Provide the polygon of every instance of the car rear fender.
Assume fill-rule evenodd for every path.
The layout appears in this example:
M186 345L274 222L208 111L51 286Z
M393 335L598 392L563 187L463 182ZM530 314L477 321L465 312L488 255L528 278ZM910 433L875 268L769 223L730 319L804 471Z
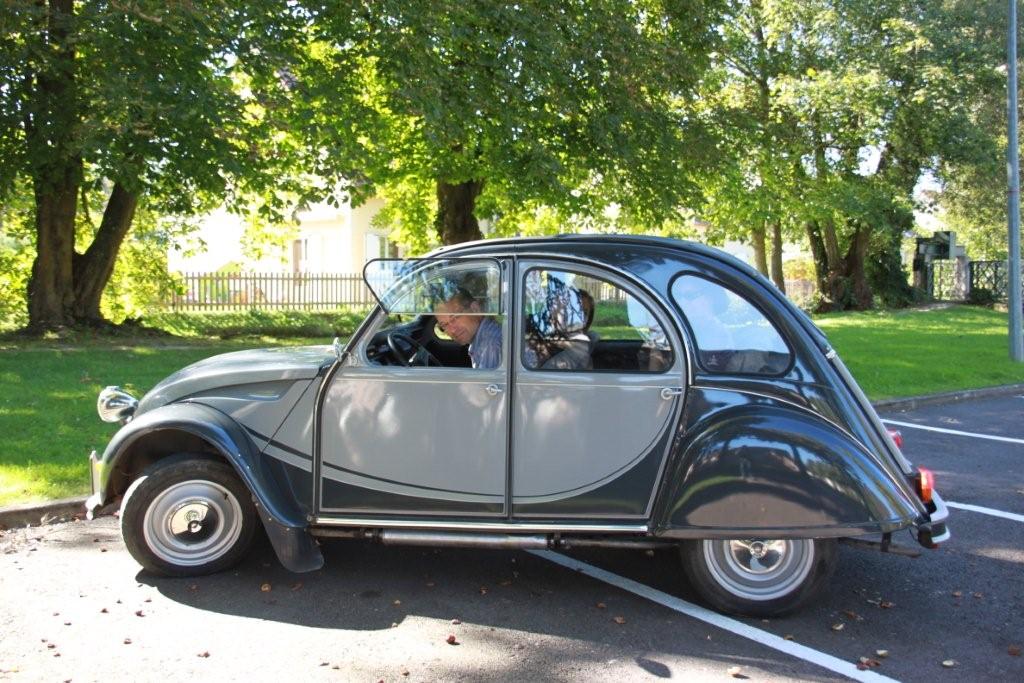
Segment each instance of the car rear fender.
M322 555L307 530L307 521L300 507L274 472L277 461L263 456L241 425L220 410L199 403L183 402L167 405L147 412L127 424L112 439L98 463L98 505L106 504L122 493L142 469L163 457L182 452L202 452L218 455L230 463L250 491L275 551L283 565L292 571L312 571L324 565Z
M769 533L777 537L831 537L895 531L926 519L926 512L905 481L842 429L804 409L779 405L744 405L723 410L689 428L668 474L655 514L655 527L661 535L680 537L733 537Z

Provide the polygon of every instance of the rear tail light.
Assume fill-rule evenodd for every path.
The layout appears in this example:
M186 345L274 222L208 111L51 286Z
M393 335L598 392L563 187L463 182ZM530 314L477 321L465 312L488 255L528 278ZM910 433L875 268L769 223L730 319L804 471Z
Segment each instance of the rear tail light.
M903 448L903 439L902 434L898 429L887 428L887 432L894 443L901 452Z
M919 497L924 503L928 504L932 502L934 487L934 475L930 470L923 468L919 468L914 477L914 481L916 490Z

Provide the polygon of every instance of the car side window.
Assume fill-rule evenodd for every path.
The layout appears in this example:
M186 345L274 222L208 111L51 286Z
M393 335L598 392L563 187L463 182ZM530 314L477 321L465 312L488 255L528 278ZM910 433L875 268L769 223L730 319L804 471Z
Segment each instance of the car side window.
M791 362L792 354L780 333L761 311L744 298L720 284L696 275L684 274L676 279L672 287L673 298L682 311L693 333L697 347L697 358L700 365L712 372L725 373L775 375L784 372Z
M540 371L604 371L645 373L664 371L673 364L673 352L661 323L645 305L616 285L602 279L579 272L534 268L525 273L523 292L523 334L520 359L524 369Z
M491 260L422 259L409 261L381 260L369 263L364 275L386 314L367 343L366 360L378 365L399 365L409 367L457 367L489 370L499 368L503 362L502 348L506 318L501 312L502 283L499 262Z

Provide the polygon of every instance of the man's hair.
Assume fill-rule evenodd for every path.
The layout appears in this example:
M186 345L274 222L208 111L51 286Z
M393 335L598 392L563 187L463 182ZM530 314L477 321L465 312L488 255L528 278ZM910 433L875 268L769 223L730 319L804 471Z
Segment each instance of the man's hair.
M457 303L463 310L467 309L477 301L470 292L460 286L456 288L455 292L447 300L448 303Z

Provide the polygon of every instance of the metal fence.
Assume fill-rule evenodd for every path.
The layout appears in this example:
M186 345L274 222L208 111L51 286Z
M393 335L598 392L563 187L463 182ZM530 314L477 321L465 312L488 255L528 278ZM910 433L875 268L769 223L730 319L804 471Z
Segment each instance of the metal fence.
M365 307L375 302L360 273L182 273L181 277L182 291L171 298L166 304L171 310L184 312L203 311L236 311L258 309L326 310L349 307Z
M1008 301L1009 275L1007 261L971 261L970 266L970 287L971 291L987 290L991 292L994 299L1001 301Z
M966 270L958 270L956 260L936 260L928 263L925 282L928 296L938 301L964 301L980 295L985 290L989 295L978 297L984 300L990 300L1004 302L1008 301L1009 277L1007 261L970 261Z

